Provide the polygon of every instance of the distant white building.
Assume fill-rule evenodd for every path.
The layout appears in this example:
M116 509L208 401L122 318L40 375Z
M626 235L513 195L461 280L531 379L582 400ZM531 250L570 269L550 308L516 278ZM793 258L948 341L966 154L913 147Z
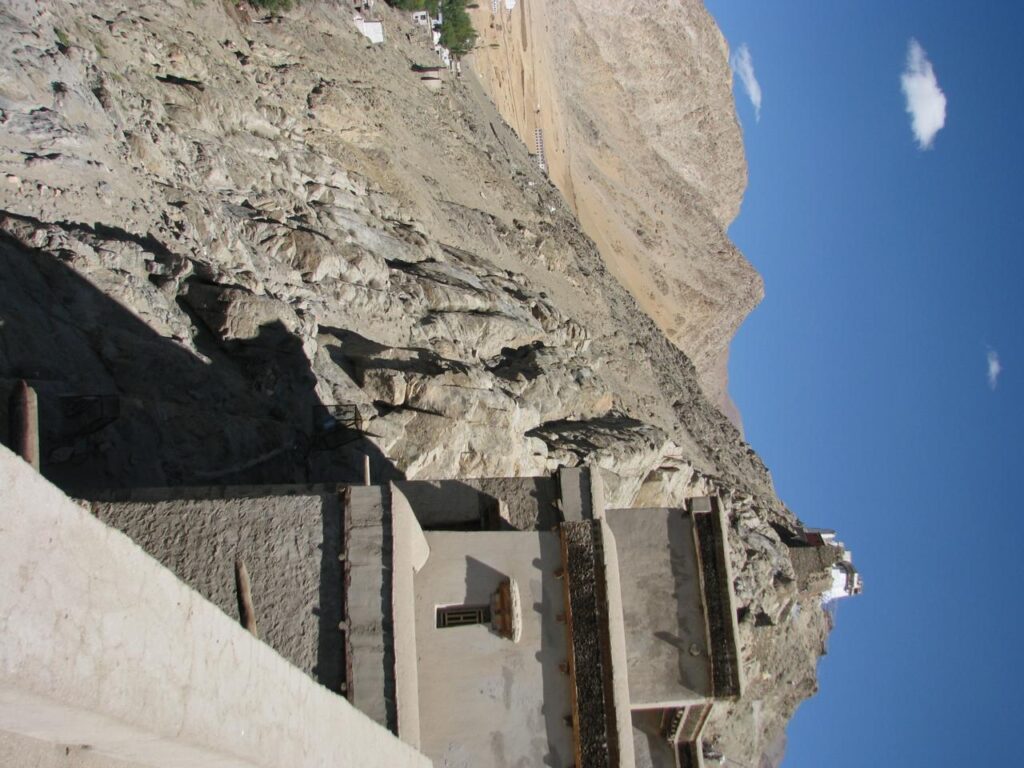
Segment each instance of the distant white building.
M837 537L835 530L819 528L803 528L800 537L803 544L813 549L827 547L838 548L841 552L839 559L831 567L829 573L831 581L822 592L822 603L826 604L838 599L862 593L863 583L859 573L853 564L852 554Z
M432 40L435 51L441 59L445 66L450 68L452 63L451 53L449 49L440 44L441 36L441 27L443 20L443 16L439 10L438 17L432 21Z
M413 23L419 26L430 26L430 17L428 12L424 10L419 11L415 11L412 15Z
M848 550L843 553L842 559L833 565L831 570L832 582L830 586L822 595L822 603L828 603L837 599L860 594L863 587L860 575L852 564L852 555Z
M380 44L384 42L384 33L382 21L365 19L362 15L357 14L353 18L354 23L359 32L365 36L373 44Z

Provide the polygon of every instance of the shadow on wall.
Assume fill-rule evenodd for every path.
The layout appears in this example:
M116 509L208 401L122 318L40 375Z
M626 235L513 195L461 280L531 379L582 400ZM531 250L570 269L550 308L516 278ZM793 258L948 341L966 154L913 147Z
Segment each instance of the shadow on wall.
M657 638L676 648L678 661L679 684L698 695L711 695L710 664L706 662L709 651L705 635L705 620L700 593L700 581L694 549L692 519L678 510L672 510L667 518L667 543L670 550L670 560L676 603L677 635L662 630L654 633Z
M174 340L160 335L126 308L103 293L55 256L30 247L6 233L0 233L0 422L6 431L8 394L16 381L25 378L39 395L42 474L67 492L86 497L94 490L136 487L361 481L363 455L370 455L375 481L402 477L375 445L363 436L337 448L321 449L315 443L313 412L321 403L315 392L315 380L299 339L277 320L262 325L254 339L228 341L220 340L179 296L179 303L193 321L193 343L208 360L204 360ZM99 395L107 404L116 399L118 412L112 421L92 420L93 431L83 431L78 416L73 424L67 415L69 399ZM193 280L189 288L209 295L229 288Z
M511 530L549 530L561 521L561 515L554 503L558 497L557 482L549 476L542 477L478 478L466 480L429 481L425 480L403 481L400 486L423 529L431 531ZM501 507L504 503L508 519L502 518Z
M427 531L466 531L497 530L503 527L499 514L498 499L462 481L456 480L433 481L428 480L401 481L400 487L422 528Z
M323 538L319 547L321 553L318 604L314 611L318 619L317 661L312 673L319 682L333 692L340 693L347 676L347 664L344 637L339 625L345 616L344 597L345 593L343 569L340 559L342 548L342 512L339 494L324 494L322 504L322 524Z
M474 557L466 555L465 595L462 601L462 605L473 606L489 605L491 595L497 590L501 582L505 580L508 576Z

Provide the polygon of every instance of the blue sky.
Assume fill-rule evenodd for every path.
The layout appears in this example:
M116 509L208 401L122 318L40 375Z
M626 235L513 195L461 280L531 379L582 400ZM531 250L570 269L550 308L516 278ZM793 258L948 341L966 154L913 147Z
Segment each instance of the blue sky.
M745 43L761 93L760 118L737 77L737 106L744 133L750 179L741 214L729 234L765 278L767 298L743 325L732 347L731 392L743 415L748 439L771 468L779 495L807 524L837 528L867 581L863 596L840 603L828 653L819 666L821 693L802 706L790 727L786 768L911 765L1017 764L1024 713L1017 691L1024 681L1017 649L1024 610L1024 511L1017 483L1024 423L1021 395L1024 216L1024 105L1022 99L1024 4L920 1L782 2L707 0L734 53ZM912 39L919 41L946 101L944 122L924 151L915 137L901 84ZM987 354L997 354L1002 370L990 387Z

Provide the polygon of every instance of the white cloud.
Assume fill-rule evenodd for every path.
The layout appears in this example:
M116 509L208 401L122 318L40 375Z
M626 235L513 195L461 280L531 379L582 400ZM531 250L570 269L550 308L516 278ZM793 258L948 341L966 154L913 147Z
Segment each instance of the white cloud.
M995 350L989 349L987 355L987 371L988 381L990 389L995 390L997 386L998 378L1002 371L1002 366L998 354Z
M909 41L906 68L901 76L901 86L906 99L906 109L911 118L911 128L921 150L930 148L938 131L944 127L946 116L946 98L939 86L931 63L922 47L914 38Z
M755 110L755 118L759 121L762 99L762 93L760 85L755 75L752 58L748 47L744 42L731 57L731 67L741 80L743 87Z

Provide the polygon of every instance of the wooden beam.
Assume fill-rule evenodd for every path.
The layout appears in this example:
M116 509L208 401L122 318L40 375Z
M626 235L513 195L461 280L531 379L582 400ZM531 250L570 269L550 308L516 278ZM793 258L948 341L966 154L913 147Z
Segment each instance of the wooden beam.
M258 640L258 632L255 612L252 598L250 578L244 561L239 558L235 560L235 573L241 624Z
M36 392L24 380L20 380L12 392L9 401L9 436L12 449L38 472L40 468L39 433L38 426L38 400Z

